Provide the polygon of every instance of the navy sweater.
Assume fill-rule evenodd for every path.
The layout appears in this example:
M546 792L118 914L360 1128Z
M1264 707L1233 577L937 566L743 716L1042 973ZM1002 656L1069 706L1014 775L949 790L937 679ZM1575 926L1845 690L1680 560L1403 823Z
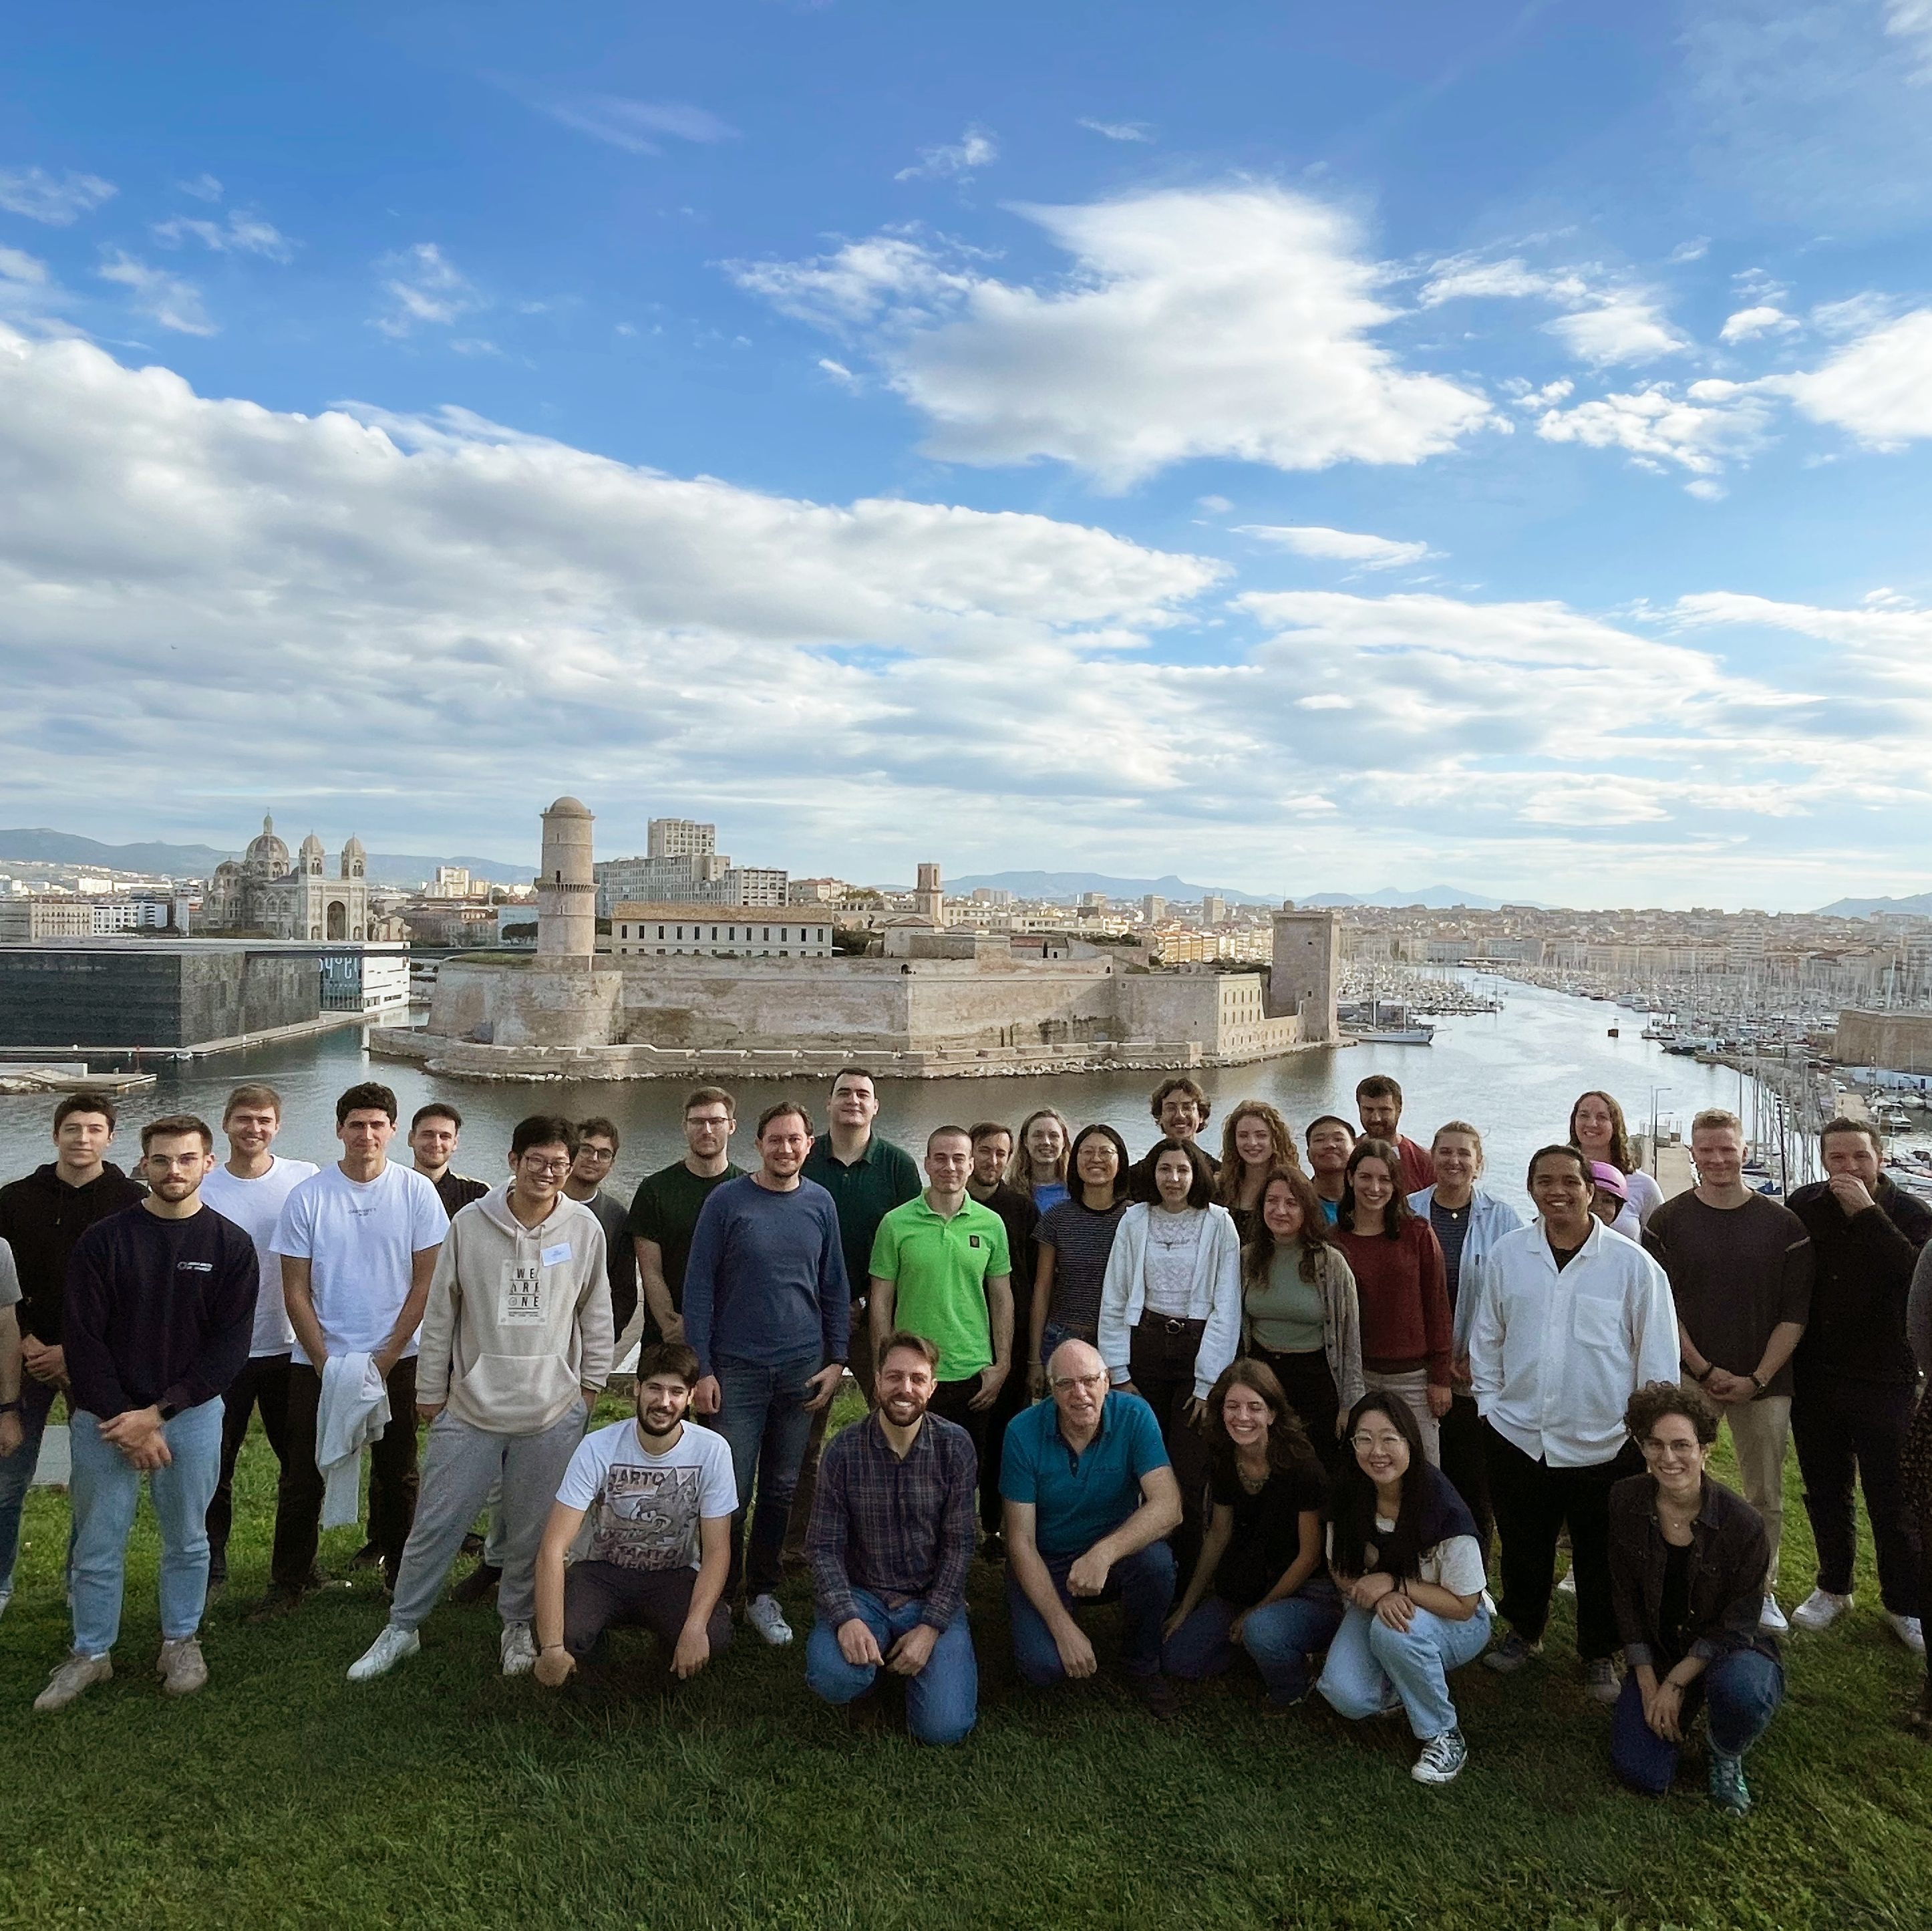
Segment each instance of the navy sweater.
M808 1179L790 1192L770 1191L749 1176L724 1182L710 1192L698 1216L686 1272L682 1311L688 1343L698 1355L702 1373L712 1374L717 1353L773 1365L817 1350L824 1362L847 1359L850 1301L836 1209L830 1194Z
M138 1205L95 1224L77 1242L68 1266L63 1327L67 1367L76 1407L103 1420L154 1404L170 1414L221 1395L246 1363L260 1270L252 1241L242 1230L208 1206L184 1220L166 1220Z

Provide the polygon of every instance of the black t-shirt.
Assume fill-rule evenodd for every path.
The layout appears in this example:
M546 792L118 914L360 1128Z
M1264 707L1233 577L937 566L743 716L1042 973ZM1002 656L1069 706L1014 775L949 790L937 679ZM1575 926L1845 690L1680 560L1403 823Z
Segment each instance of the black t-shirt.
M1666 1543L1666 1566L1659 1613L1660 1650L1666 1671L1687 1656L1696 1632L1688 1627L1690 1545Z
M1232 1537L1217 1567L1213 1585L1214 1593L1240 1608L1250 1607L1264 1596L1295 1560L1300 1551L1300 1516L1305 1512L1322 1513L1327 1503L1328 1483L1318 1463L1304 1458L1288 1471L1274 1470L1259 1491L1250 1494L1236 1476L1225 1485L1218 1476L1213 1483L1214 1503L1232 1509L1234 1518Z

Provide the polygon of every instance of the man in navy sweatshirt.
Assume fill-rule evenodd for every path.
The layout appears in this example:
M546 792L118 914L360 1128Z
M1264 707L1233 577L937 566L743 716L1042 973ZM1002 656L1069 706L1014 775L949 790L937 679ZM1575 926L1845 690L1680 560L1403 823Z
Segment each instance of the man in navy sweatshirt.
M74 1247L64 1296L64 1343L70 1396L73 1654L55 1671L35 1709L58 1710L112 1674L110 1653L119 1631L127 1542L146 1473L162 1539L159 1590L162 1642L158 1667L165 1692L180 1696L201 1689L208 1677L196 1635L206 1603L209 1555L205 1520L218 1477L224 1392L247 1361L260 1271L252 1242L244 1231L201 1202L200 1184L213 1165L213 1132L203 1121L184 1114L152 1122L142 1130L142 1176L152 1191L139 1204L92 1225Z
M809 1118L796 1103L782 1102L766 1109L758 1125L758 1169L714 1188L698 1216L686 1266L682 1312L687 1343L698 1355L700 1372L692 1404L730 1443L738 1494L728 1600L736 1593L746 1519L756 1486L758 1503L742 1557L749 1624L769 1644L788 1644L793 1635L776 1596L784 1536L814 1416L831 1402L843 1375L848 1347L850 1299L836 1207L829 1191L800 1174L813 1140Z

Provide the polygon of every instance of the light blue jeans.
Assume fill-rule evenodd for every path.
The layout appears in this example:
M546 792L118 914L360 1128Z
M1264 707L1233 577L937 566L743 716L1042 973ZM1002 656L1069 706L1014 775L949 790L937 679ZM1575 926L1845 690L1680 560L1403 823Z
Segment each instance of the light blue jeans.
M1391 1689L1402 1705L1415 1737L1424 1740L1457 1727L1457 1714L1446 1686L1448 1673L1474 1659L1488 1645L1491 1617L1483 1608L1460 1622L1417 1608L1406 1632L1385 1626L1374 1614L1351 1604L1333 1638L1317 1689L1340 1715L1354 1720L1374 1716L1386 1706Z
M70 1492L74 1524L72 1601L75 1650L91 1657L107 1654L118 1638L123 1599L126 1545L136 1515L142 1478L112 1444L100 1438L98 1418L82 1410L71 1416ZM218 1398L182 1412L163 1425L172 1460L146 1477L162 1539L158 1588L163 1639L176 1641L196 1633L205 1608L210 1554L205 1521L219 1477L224 1405Z

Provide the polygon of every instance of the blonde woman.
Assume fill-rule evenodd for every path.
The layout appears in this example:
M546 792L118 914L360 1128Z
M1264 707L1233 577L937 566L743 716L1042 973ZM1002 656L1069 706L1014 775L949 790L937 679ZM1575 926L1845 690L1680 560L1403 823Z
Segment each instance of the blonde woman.
M1029 1197L1042 1215L1069 1197L1067 1174L1068 1156L1072 1135L1069 1122L1058 1110L1049 1107L1034 1110L1023 1122L1007 1174L1008 1182Z

